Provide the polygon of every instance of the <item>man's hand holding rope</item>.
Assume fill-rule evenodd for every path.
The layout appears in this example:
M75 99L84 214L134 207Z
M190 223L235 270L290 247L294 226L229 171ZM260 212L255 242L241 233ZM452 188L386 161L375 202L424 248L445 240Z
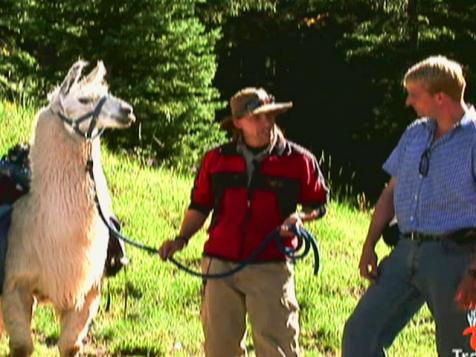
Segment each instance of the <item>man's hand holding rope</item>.
M296 212L290 215L283 223L280 228L280 235L283 237L293 237L295 234L290 229L291 226L295 225L300 228L303 224L303 223L317 219L319 216L319 210L313 210L309 212Z

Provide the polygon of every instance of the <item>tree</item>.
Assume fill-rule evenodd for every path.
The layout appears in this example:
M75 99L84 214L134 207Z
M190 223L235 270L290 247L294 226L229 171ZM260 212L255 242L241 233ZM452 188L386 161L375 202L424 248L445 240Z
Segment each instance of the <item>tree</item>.
M252 84L265 86L280 99L292 99L296 106L279 121L288 136L309 148L319 157L324 150L326 157L332 156L332 165L324 165L327 172L331 172L332 180L342 186L350 184L358 191L366 191L376 198L387 178L379 168L408 123L415 118L415 114L404 107L405 93L400 81L407 67L430 54L443 53L471 66L474 62L475 3L465 0L446 1L438 0L279 0L268 3L266 8L251 8L236 14L220 17L224 35L217 45L219 64L215 85L228 97L236 88ZM469 75L470 92L474 86Z
M134 104L139 123L128 135L110 137L111 142L132 147L140 147L160 159L175 162L180 160L185 167L189 167L211 145L222 140L223 136L213 122L215 111L223 105L219 98L219 94L212 84L216 68L214 46L221 33L216 29L206 29L196 14L196 7L200 0L179 0L172 2L164 0L94 0L83 2L68 0L42 2L24 0L17 8L9 11L10 28L22 28L18 46L38 63L38 77L46 80L41 89L44 95L61 78L69 65L79 57L92 61L99 59L104 60L109 76L109 82L114 91Z
M25 14L22 10L23 2L19 2L12 0L3 0L0 6L0 92L9 100L22 100L30 96L33 92L38 82L34 75L37 68L35 59L28 52L21 49L21 45L22 35L17 24L24 21Z

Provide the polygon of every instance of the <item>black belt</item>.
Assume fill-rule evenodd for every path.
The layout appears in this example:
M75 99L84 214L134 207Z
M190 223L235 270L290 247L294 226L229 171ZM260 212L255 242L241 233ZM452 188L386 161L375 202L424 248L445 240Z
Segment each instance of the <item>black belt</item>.
M402 233L403 238L421 242L428 241L437 241L450 240L454 241L458 243L468 243L472 241L476 243L476 228L467 228L444 234L430 234L415 232Z

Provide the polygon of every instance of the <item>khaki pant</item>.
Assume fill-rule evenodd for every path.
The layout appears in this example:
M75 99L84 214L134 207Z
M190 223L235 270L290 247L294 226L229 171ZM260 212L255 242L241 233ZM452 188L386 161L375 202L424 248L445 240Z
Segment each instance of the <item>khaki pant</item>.
M252 264L229 278L208 280L204 288L201 317L205 338L205 353L207 357L225 357L246 356L245 340L246 324L246 312L248 314L252 329L252 337L257 356L263 357L286 356L299 356L298 335L299 337L298 305L295 293L293 267L292 263L278 262L275 263ZM202 262L202 272L207 273L218 273L232 269L236 264L214 258L205 257Z

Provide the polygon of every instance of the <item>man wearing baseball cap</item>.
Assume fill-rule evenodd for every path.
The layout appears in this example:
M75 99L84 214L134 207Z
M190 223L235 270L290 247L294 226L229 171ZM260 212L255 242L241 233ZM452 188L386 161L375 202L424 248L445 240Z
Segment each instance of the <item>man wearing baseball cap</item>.
M328 198L328 191L315 157L305 149L287 140L275 122L276 116L292 108L292 102L276 103L274 97L261 88L249 88L238 91L230 100L231 115L222 121L221 126L232 135L231 141L206 153L194 183L189 206L176 239L164 242L160 249L161 258L166 259L185 247L192 236L201 228L209 214L213 212L202 262L202 273L214 274L229 271L251 256L265 239L278 228L285 246L296 248L296 237L289 231L288 226L315 219L323 215ZM207 280L204 288L201 315L205 338L205 354L209 357L245 356L246 313L252 325L252 334L256 356L300 356L299 339L298 305L295 293L293 266L273 241L258 255L255 263L249 265L231 277ZM302 212L295 212L299 203L303 208Z

